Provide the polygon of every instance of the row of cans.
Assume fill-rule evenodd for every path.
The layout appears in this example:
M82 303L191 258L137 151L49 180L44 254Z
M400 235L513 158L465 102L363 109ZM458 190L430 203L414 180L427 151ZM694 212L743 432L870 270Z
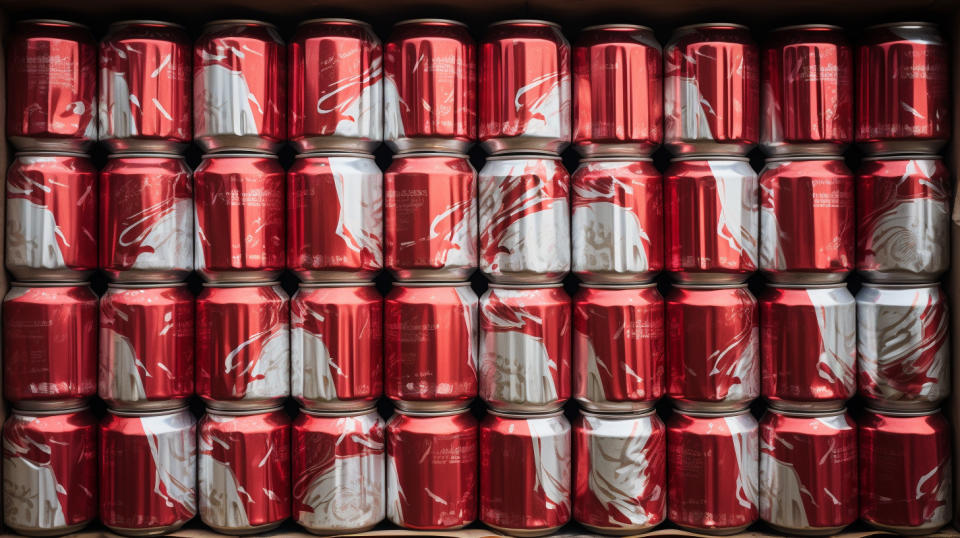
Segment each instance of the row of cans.
M948 48L933 24L895 23L868 28L855 51L841 28L827 25L794 26L775 30L761 51L746 27L721 22L680 27L662 50L651 29L624 23L586 28L572 50L557 24L534 20L501 21L488 27L478 48L465 25L452 20L420 19L397 23L385 47L365 22L319 18L301 23L288 47L271 24L246 20L222 20L209 23L193 47L181 26L157 21L115 22L98 48L88 30L71 22L43 20L22 21L15 29L8 50L7 136L21 149L80 149L99 137L113 151L179 151L194 138L207 151L243 148L272 152L289 138L299 150L371 151L383 139L396 151L464 151L477 139L492 153L539 150L557 153L571 142L584 154L647 154L664 142L673 152L743 154L760 142L771 154L838 153L855 138L870 152L936 152L950 136ZM854 55L858 58L854 99Z
M631 414L582 413L572 426L562 414L520 415L491 412L479 423L467 409L438 413L396 412L386 424L373 409L336 414L302 411L293 422L281 408L244 412L208 411L198 424L187 408L141 415L111 410L99 424L86 408L47 412L14 410L3 429L4 522L15 531L36 536L75 532L96 518L120 534L143 535L172 531L199 514L203 522L220 533L243 534L266 532L290 518L314 533L331 534L369 530L386 517L395 524L415 530L457 529L478 520L497 530L520 536L549 535L573 519L595 532L635 535L669 520L685 529L714 534L738 533L760 519L786 534L834 534L859 518L881 529L912 534L932 532L950 522L952 497L950 425L939 411L893 414L866 409L857 425L843 409L817 414L769 410L759 423L747 410L726 414L675 412L665 425L653 411Z

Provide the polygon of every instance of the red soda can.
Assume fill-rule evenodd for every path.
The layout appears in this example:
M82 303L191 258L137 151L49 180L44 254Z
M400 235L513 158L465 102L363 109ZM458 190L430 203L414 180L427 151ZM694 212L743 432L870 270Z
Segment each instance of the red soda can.
M458 283L396 283L385 299L384 333L385 345L385 392L398 408L418 411L431 411L457 409L466 406L477 394L477 339L478 299L468 282Z
M950 523L952 515L952 463L951 426L939 409L913 412L880 412L868 408L859 421L859 492L860 519L873 527L899 534L929 534Z
M615 535L637 534L650 530L665 520L667 511L666 456L666 428L653 409L641 413L621 414L600 414L582 411L572 427L575 458L574 519L592 532Z
M7 173L5 195L6 199L5 258L6 267L17 279L27 281L74 281L87 279L97 267L97 171L86 155L70 153L17 153Z
M111 284L106 293L100 300L99 395L111 408L130 411L164 409L182 406L185 399L194 394L194 354L195 314L194 297L184 284Z
M98 515L97 496L97 421L87 407L41 411L29 411L13 409L3 428L3 497L5 526L19 534L45 536L72 534L87 526Z
M114 154L99 175L100 215L100 266L114 281L151 282L184 280L194 269L194 208L192 175L183 157L173 154Z
M439 412L412 412L399 409L387 423L387 516L395 525L416 530L447 530L461 528L473 522L477 516L478 448L478 424L468 408L459 410Z
M465 153L477 136L476 72L476 44L464 23L444 19L413 19L400 22L395 25L384 52L384 139L393 152L428 151Z
M573 145L584 156L607 155L615 154L629 157L651 154L662 142L663 105L662 50L651 28L629 24L608 24L588 27L583 30L573 48Z
M732 412L743 408L760 395L760 349L758 303L745 284L732 287L698 286L677 285L671 289L666 298L666 349L668 358L667 393L679 409L695 411Z
M841 157L810 156L769 159L760 176L760 268L768 279L774 282L820 284L843 282L855 265L854 178Z
M196 421L187 407L172 410L137 413L108 409L108 415L100 422L99 437L99 474L100 521L117 534L143 536L161 535L177 530L197 514L196 470L197 454L197 436Z
M290 303L291 327L291 394L304 408L324 410L346 410L365 409L375 404L383 391L383 299L371 283L356 284L301 284Z
M281 406L259 410L229 411L210 409L198 423L198 441L199 445L198 470L199 513L203 522L217 532L229 534L258 534L275 528L291 515L291 469L290 462L291 420Z
M763 51L761 141L764 150L770 155L803 154L838 155L853 141L853 51L842 28L823 24L807 24L779 28L773 31Z
M706 23L685 26L676 29L664 49L664 91L665 145L675 154L746 154L759 141L759 53L748 29L741 25L725 23Z
M292 423L292 438L293 516L295 521L311 532L318 534L337 534L347 532L362 532L372 528L384 519L386 511L385 448L384 423L374 408L339 413L314 411L304 408Z
M570 269L570 212L569 199L570 177L557 155L532 154L495 156L488 158L479 175L479 231L480 268L487 278L498 283L536 284L559 282Z
M680 282L735 284L746 280L757 268L759 229L759 180L746 158L711 156L707 158L693 156L674 160L664 177L666 268Z
M952 176L940 157L935 155L867 157L857 174L857 235L856 262L858 272L867 280L874 282L929 282L938 280L950 265L950 241Z
M8 140L20 150L43 149L65 151L83 151L97 139L97 106L96 93L97 47L89 28L73 22L49 19L31 19L17 22L7 42L6 85L7 106L6 133Z
M856 393L856 339L857 331L856 302L844 283L818 286L780 285L770 288L760 297L761 351L762 394L773 407L798 411L827 411L841 408Z
M268 280L277 276L284 267L284 245L285 227L284 192L285 174L275 155L248 153L207 154L194 173L195 183L196 213L195 229L196 237L194 254L196 268L208 282L244 282Z
M514 151L541 151L559 153L571 140L571 110L570 47L558 24L539 20L518 19L497 22L489 26L481 42L479 57L479 138L485 150L493 154Z
M571 300L560 284L534 287L493 284L481 298L479 322L480 334L479 357L480 395L491 408L506 412L527 413L545 413L561 408L571 396L571 336L572 317Z
M776 530L787 535L834 535L858 518L857 461L857 426L843 408L821 414L769 409L759 423L760 450L759 461L759 502L760 518Z
M191 140L191 44L182 26L166 22L140 20L113 22L107 35L100 44L99 125L99 138L112 152L180 152Z
M289 300L285 291L275 282L251 284L207 284L196 300L196 392L210 408L258 409L278 404L290 394L290 363Z
M942 38L935 24L923 22L886 23L868 28L865 32L858 50L857 69L857 121L856 140L869 153L901 153L906 152L935 153L946 143L951 133L949 48Z
M571 516L571 469L572 463L571 426L560 410L547 414L509 414L490 410L480 424L480 518L483 523L496 530L515 536L541 536L554 533L569 521Z
M651 408L664 392L665 349L664 334L664 301L654 283L634 286L582 284L573 299L573 360L574 396L585 409L600 412L614 412L635 411Z
M382 47L379 39L367 23L355 20L326 18L304 21L298 26L293 39L288 46L289 70L289 95L288 132L290 140L298 151L322 150L371 152L382 141L383 115Z
M950 393L951 376L950 341L950 321L948 300L938 283L924 284L864 284L856 296L858 328L857 333L857 350L860 394L870 407L885 410L926 410L936 408Z
M209 21L194 46L193 73L193 116L194 138L205 151L234 150L243 149L271 152L276 151L286 139L286 100L287 94L286 47L275 26L261 21L237 19Z
M30 410L75 407L97 392L97 297L86 283L20 283L14 282L4 298L2 310L3 328L3 396L19 409Z
M468 279L478 265L478 230L477 173L465 155L432 153L398 154L384 175L385 194L386 198L384 216L386 237L385 248L386 267L401 281L456 281Z
M584 159L572 176L572 207L571 226L572 270L582 281L596 283L627 283L650 281L664 268L663 194L663 178L649 158L608 157Z

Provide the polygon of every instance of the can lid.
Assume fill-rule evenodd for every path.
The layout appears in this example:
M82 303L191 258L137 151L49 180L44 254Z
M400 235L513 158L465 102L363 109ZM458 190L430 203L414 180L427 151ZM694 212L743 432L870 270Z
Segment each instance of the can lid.
M88 404L85 403L77 405L72 405L61 408L25 409L14 407L12 409L12 414L27 416L47 416L65 414L88 410L90 408Z
M206 406L206 415L239 416L247 416L261 414L272 413L283 409L283 405L272 405L266 407L256 408L231 409Z
M417 151L419 152L403 153L398 153L393 155L392 159L395 160L403 158L417 158L440 157L463 159L468 159L467 155L462 153L438 151Z
M31 150L29 151L21 151L14 153L14 159L21 157L30 157L34 156L41 157L45 156L48 157L62 157L85 158L89 158L89 155L81 152L60 151L40 150Z
M152 158L174 159L183 160L184 156L176 153L168 152L152 152L150 153L113 153L108 155L108 159L129 159Z
M790 417L806 418L827 417L837 416L846 414L847 410L845 406L836 409L822 410L795 410L780 408L770 405L767 410L768 412L785 416Z
M740 289L749 287L747 283L741 283L737 284L729 283L716 284L696 283L674 283L672 287L681 289L702 290Z
M377 414L376 405L368 407L354 410L317 410L305 408L300 409L301 412L307 415L319 417L349 417L366 415L372 413Z
M939 288L940 284L939 282L916 283L877 283L863 282L861 285L866 288L899 290L914 289L920 289Z
M544 412L531 412L505 411L488 408L486 412L489 415L513 419L534 419L549 418L557 416L562 416L564 412L563 408L559 406L556 410Z
M204 29L210 28L215 26L228 25L241 25L258 26L275 29L278 29L274 24L264 21L253 19L244 19L239 18L235 19L219 19L210 21L204 24Z
M108 412L115 415L123 417L136 417L159 416L178 414L185 411L189 412L187 403L166 409L145 411L123 410L108 408Z
M511 284L489 283L489 289L513 289L528 290L543 289L560 288L564 285L561 283L546 283L524 284Z
M844 31L841 26L829 24L811 23L801 24L784 26L773 29L772 32L776 32L798 30L819 30Z
M185 30L184 26L173 22L147 19L133 19L129 20L116 21L110 24L110 29L119 28L124 26L141 25L148 25L168 27Z
M365 287L370 287L375 286L375 282L365 281L358 282L305 282L299 283L298 287L301 289L305 288L309 289L322 288L342 288Z
M581 282L579 285L580 288L597 289L623 290L632 289L641 289L654 288L657 286L657 282L635 283L593 283Z
M452 409L429 411L421 411L405 410L399 407L395 407L394 412L400 415L416 417L434 417L453 416L463 414L470 411L470 407L463 407Z
M278 159L278 155L263 152L248 150L240 150L233 148L224 148L227 150L223 152L206 153L201 156L205 160L215 158L261 158Z
M901 21L899 22L890 22L873 25L866 27L864 31L887 28L908 28L912 27L917 28L930 28L937 29L939 25L928 21Z
M596 417L609 420L626 420L656 415L656 410L652 407L647 409L618 412L604 412L592 411L580 408L580 414L586 416Z
M775 157L768 157L764 163L794 162L801 161L843 161L844 157L841 155L812 155L808 154L796 155L787 155L778 155Z
M81 28L81 29L90 30L90 27L84 24L60 19L46 18L35 18L31 19L26 19L17 21L17 25L23 24L25 25L29 24L40 25L60 25Z
M520 160L553 160L557 161L561 160L561 156L555 153L539 151L525 151L523 152L510 152L491 155L486 158L486 162L497 161Z
M493 22L487 26L489 27L510 24L527 24L549 26L558 29L562 27L557 23L539 19L510 19Z
M864 410L879 415L897 417L908 417L927 416L937 414L941 412L941 408L937 407L932 409L902 410L879 409L874 407L867 406Z
M233 288L256 287L271 287L280 285L280 281L272 280L270 281L248 282L207 282L203 283L203 286L209 288Z
M593 30L616 29L625 29L646 31L653 32L652 28L643 25L624 23L610 23L606 24L602 24L589 26L582 29L581 32L593 31Z
M866 156L861 159L865 162L870 161L892 161L915 160L942 160L942 156L937 154L904 153L887 153L883 154Z
M467 24L456 20L440 18L416 18L412 19L408 19L400 21L394 24L394 27L409 24L438 24L453 25L467 27Z
M707 22L703 23L696 23L677 27L673 32L676 33L682 31L705 28L719 27L749 30L747 26L742 24L726 22Z
M64 287L89 287L91 283L90 281L72 281L31 281L23 280L21 281L15 281L10 283L11 287L45 288Z
M674 409L674 412L681 415L696 417L709 418L725 417L738 416L751 413L749 407L745 407L734 411L722 411L692 410Z
M469 286L472 284L467 281L456 282L448 281L425 282L421 281L397 281L392 284L396 287L423 288L444 287L462 287Z
M767 286L774 289L832 289L846 288L846 282L827 283L817 284L778 283L772 282Z
M627 163L632 162L652 162L652 157L647 157L631 156L627 155L621 156L611 156L603 156L589 157L581 159L579 163L602 162L623 162Z
M302 26L314 23L334 23L351 24L368 28L372 28L370 24L364 21L356 19L346 18L329 17L327 18L314 18L303 21L297 26Z
M703 161L730 161L749 162L749 158L744 156L731 155L727 154L701 153L692 153L690 154L685 154L681 156L673 157L670 162Z
M374 156L371 154L355 152L320 151L312 151L310 152L303 153L296 155L296 159L309 158L321 158L344 157L370 159L374 159Z
M188 283L184 282L112 282L108 284L108 289L150 289L173 288L185 287Z

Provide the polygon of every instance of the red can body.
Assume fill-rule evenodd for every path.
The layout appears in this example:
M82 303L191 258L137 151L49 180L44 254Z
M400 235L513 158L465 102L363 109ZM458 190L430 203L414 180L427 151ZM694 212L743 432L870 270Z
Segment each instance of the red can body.
M479 139L489 154L511 151L544 151L558 153L571 141L571 110L570 47L558 24L544 21L523 19L497 22L488 28L480 46L479 63Z
M196 420L186 407L176 410L139 414L111 410L99 425L99 474L100 519L106 527L120 534L157 535L177 530L197 514L196 468L197 454L197 437Z
M812 24L786 27L774 30L763 51L761 141L764 150L770 155L797 154L840 154L848 143L853 142L853 51L842 28L830 25Z
M186 278L194 267L194 208L192 175L183 158L176 155L114 154L99 175L100 217L100 267L115 281L139 282L180 281Z
M111 408L125 410L145 410L178 407L194 392L194 354L195 314L194 297L184 285L120 285L112 284L100 301L100 344L98 394Z
M209 410L198 424L198 471L199 513L203 522L218 532L243 534L265 532L280 525L291 513L290 419L281 407L262 410L231 412Z
M260 281L272 279L284 268L284 245L285 227L284 194L285 173L274 155L245 153L207 155L195 171L196 241L194 254L196 268L206 280L213 282Z
M285 291L276 282L249 285L237 284L207 285L196 300L196 391L209 407L237 409L255 409L277 404L290 395L289 300Z
M290 140L298 150L373 151L383 138L383 92L382 47L379 39L367 23L348 19L312 19L300 24L288 48L289 67L289 94L288 133Z
M72 22L47 19L24 20L16 24L7 42L6 83L7 108L6 133L9 141L20 150L34 150L83 151L97 139L97 104L96 93L97 47L89 28Z
M305 408L323 410L342 410L365 409L373 405L383 393L383 299L372 284L360 285L343 284L317 285L302 284L291 300L291 394Z
M933 532L950 523L952 515L952 468L951 425L938 410L912 414L885 414L868 409L859 422L859 457L860 518L872 526L897 533L912 534L924 534Z
M468 279L478 265L478 230L477 173L465 155L420 153L397 155L384 175L384 185L386 199L384 214L386 240L385 245L386 266L398 279L406 281L456 281Z
M386 297L384 322L385 356L385 393L398 407L413 410L433 410L456 409L466 406L477 394L477 324L478 298L467 282L455 284L443 283L396 284Z
M192 139L191 114L191 44L182 26L165 22L136 20L113 23L100 45L99 122L99 138L114 152L177 152L183 149Z
M7 173L5 195L6 199L5 258L6 267L19 281L74 281L87 279L97 267L97 171L89 159L83 154L25 153L16 155Z
M478 424L468 408L441 414L397 411L387 423L387 515L391 522L402 527L418 530L458 529L472 523L477 516L478 450Z
M431 151L465 152L477 136L476 69L476 44L465 24L455 21L440 19L415 19L396 23L384 51L384 139L394 152Z
M480 424L480 519L487 526L513 535L538 536L551 534L568 522L571 516L572 465L571 426L561 411L545 415L514 415L489 412Z
M13 283L3 301L3 397L21 409L37 409L74 407L96 394L97 376L97 297L87 284L35 283Z
M97 420L86 407L39 412L14 409L3 427L4 523L9 529L23 535L52 535L71 534L80 530L97 517Z

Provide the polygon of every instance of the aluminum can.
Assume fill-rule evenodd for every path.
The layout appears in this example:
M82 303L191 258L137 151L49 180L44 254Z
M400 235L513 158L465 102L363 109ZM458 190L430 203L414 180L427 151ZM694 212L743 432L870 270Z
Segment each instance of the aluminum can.
M393 152L438 151L464 153L477 137L476 69L477 55L476 44L464 23L443 19L413 19L400 22L395 25L384 52L384 139Z
M111 284L100 301L100 330L98 394L111 408L131 411L165 409L182 406L185 400L194 394L194 356L195 312L194 297L184 284Z
M372 155L352 153L311 153L298 156L286 177L287 191L287 265L303 282L359 282L372 280L383 267L383 175L375 163Z
M858 518L857 459L857 426L843 408L822 413L797 412L769 409L759 423L760 448L759 463L759 502L760 518L778 532L788 535L834 535Z
M561 408L571 396L571 337L572 315L571 300L560 284L536 287L493 284L481 298L479 322L480 334L479 357L480 395L491 408L508 413L546 413Z
M873 282L929 282L938 280L950 265L950 241L952 176L940 157L935 155L866 158L857 175L857 235L856 261L857 269L864 278Z
M634 286L583 284L573 298L573 360L574 396L583 408L598 412L614 412L637 411L651 408L664 393L665 350L664 331L664 301L654 283Z
M664 177L666 268L676 280L681 282L734 284L745 281L757 268L759 231L759 179L746 158L713 156L705 157L692 156L674 160Z
M100 251L100 267L113 280L123 282L167 282L184 280L194 269L194 215L193 184L191 172L183 158L175 154L114 154L99 175Z
M487 278L498 283L521 284L537 284L559 282L570 269L570 210L569 199L570 177L557 155L531 154L495 156L488 158L479 175L479 232L480 268Z
M666 295L666 351L669 358L667 373L667 394L679 409L694 411L732 412L743 408L760 395L760 332L757 300L744 284L735 287L695 286L677 285Z
M208 22L194 45L193 74L193 137L205 151L215 151L243 149L272 152L276 151L286 139L286 100L287 94L286 47L275 26L261 21L238 19L227 19Z
M196 300L196 392L210 408L227 409L260 409L278 404L290 394L290 335L289 326L290 312L288 295L277 282L253 284L207 284Z
M570 47L558 24L540 20L518 19L497 22L488 27L480 45L479 60L479 138L484 148L490 153L542 151L558 153L568 145L571 139L571 112Z
M664 88L665 146L675 154L745 154L759 142L759 81L759 52L746 26L726 23L705 23L686 26L676 29L664 49Z
M198 423L198 441L199 445L198 468L199 513L203 523L220 533L245 535L266 532L278 526L291 515L291 467L290 462L291 420L281 406L260 410L227 411L210 409Z
M762 394L773 407L795 411L810 411L821 412L843 408L845 401L853 397L856 391L856 344L857 330L856 301L843 283L805 287L792 285L781 285L768 288L760 298L761 352Z
M87 279L97 267L97 171L87 156L77 153L17 153L7 173L5 193L6 202L5 259L6 267L16 279L27 281L78 281Z
M34 19L16 22L7 41L6 95L7 99L6 134L12 144L22 150L83 151L97 140L96 97L97 47L89 28L74 22L50 19Z
M99 437L99 474L100 521L117 534L140 536L160 535L177 530L196 515L197 511L197 435L196 420L187 407L173 410L138 413L110 410L100 424Z
M950 345L950 316L947 296L937 283L925 284L864 284L856 296L858 328L857 333L857 351L859 378L859 393L869 406L882 410L923 410L934 409L950 394L951 372Z
M801 284L823 284L843 282L855 264L855 223L854 178L841 157L804 156L768 160L760 176L760 269L771 282Z
M417 530L442 530L459 529L473 522L477 517L478 449L478 424L468 408L459 410L440 412L412 412L399 409L387 423L387 517L395 524L405 528Z
M288 133L290 140L298 151L324 150L372 152L382 140L383 126L383 94L382 49L381 42L368 24L357 20L325 18L308 20L301 23L288 47L289 69L289 94Z
M4 298L2 308L3 330L3 396L17 408L27 410L60 409L80 406L84 400L96 394L97 380L97 297L86 283L22 283L14 282Z
M575 458L574 519L592 532L615 535L633 535L648 531L664 521L667 513L666 454L666 428L654 410L631 414L599 414L583 410L573 425L573 437Z
M194 256L196 268L208 282L253 282L274 279L285 267L284 252L285 222L284 201L285 174L275 155L248 153L223 153L206 155L194 174L196 207Z
M21 535L45 536L71 534L81 530L97 517L97 421L87 407L60 410L28 411L13 409L3 428L3 491L4 523L7 528Z
M386 516L385 448L384 423L374 408L340 413L324 413L305 409L293 420L292 437L293 516L296 522L314 534L335 534L370 530Z
M930 534L950 523L952 515L952 463L951 426L939 410L916 412L883 412L867 409L859 422L859 461L860 519L872 526L898 534Z
M571 426L560 410L547 414L509 414L493 411L487 413L480 426L480 520L489 527L509 535L529 537L552 534L568 522L571 516L572 465Z
M370 408L383 393L383 299L371 282L359 284L301 284L290 303L291 327L291 394L301 406L309 409L342 411Z
M869 154L907 152L934 153L944 146L951 134L950 51L935 24L923 22L889 23L871 27L865 31L858 50L857 67L857 121L856 140Z
M384 216L386 241L385 246L386 266L397 279L404 281L450 281L467 280L478 266L478 231L477 172L463 154L412 153L396 155L384 176L385 204Z
M191 113L191 44L182 26L167 22L142 20L114 22L100 45L99 122L99 139L113 152L180 152L192 139Z
M763 50L762 87L761 146L770 155L804 154L833 155L842 153L845 147L853 141L854 132L853 123L853 51L842 28L823 24L806 24L779 28L773 31Z
M651 153L663 142L663 108L662 49L651 28L629 24L608 24L587 27L580 34L573 48L573 145L583 156L620 155L630 158Z
M594 283L630 283L651 281L664 268L663 189L662 176L648 158L613 157L585 158L572 176L572 207L571 226L572 270L582 281Z
M398 408L416 411L434 411L463 408L477 396L478 387L477 370L477 351L478 299L468 282L458 283L397 283L386 296L384 308L385 372L385 392Z

